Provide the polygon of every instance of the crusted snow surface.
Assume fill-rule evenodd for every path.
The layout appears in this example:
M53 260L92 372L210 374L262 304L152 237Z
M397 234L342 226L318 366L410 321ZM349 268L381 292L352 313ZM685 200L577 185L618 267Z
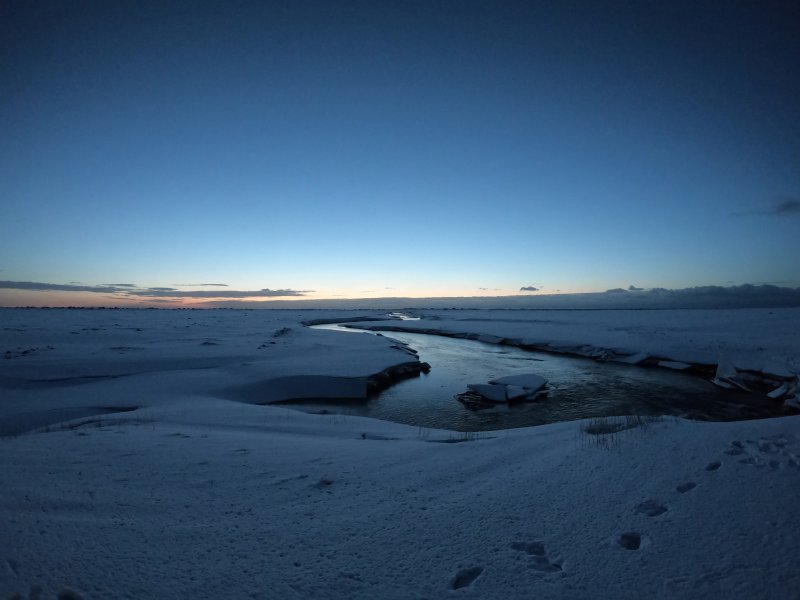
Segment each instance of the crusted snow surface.
M469 437L352 417L307 415L276 407L199 400L76 427L6 439L0 445L0 535L5 542L1 597L41 587L47 598L68 589L85 598L157 597L162 598L445 598L456 588L467 598L594 598L599 588L607 598L717 598L791 598L800 585L796 532L800 523L797 418L733 423L702 423L667 420L611 436L587 435L576 422Z
M275 405L256 405L255 399L275 378L301 376L359 378L410 358L381 337L306 330L298 324L310 315L277 311L1 311L0 340L12 358L0 360L0 415L7 426L19 425L0 440L0 597L147 598L476 598L795 598L800 585L800 557L796 533L800 528L800 417L725 423L688 422L682 420L575 422L481 434L428 430L357 417L305 414ZM50 414L36 432L14 420L22 413ZM778 357L784 350L762 338L766 351Z

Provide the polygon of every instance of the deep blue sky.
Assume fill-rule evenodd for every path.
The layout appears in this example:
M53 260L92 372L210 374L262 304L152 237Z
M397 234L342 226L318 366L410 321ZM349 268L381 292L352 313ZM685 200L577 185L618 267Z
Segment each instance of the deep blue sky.
M794 2L380 2L47 2L3 1L0 12L0 281L86 286L121 282L186 290L314 290L310 297L509 294L529 285L546 292L754 283L800 286L800 14ZM0 290L8 304L57 292ZM228 287L180 287L200 283L225 283Z

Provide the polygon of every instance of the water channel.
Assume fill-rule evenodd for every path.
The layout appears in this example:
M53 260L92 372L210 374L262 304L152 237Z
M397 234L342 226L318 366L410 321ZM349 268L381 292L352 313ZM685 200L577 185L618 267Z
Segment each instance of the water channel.
M762 395L724 390L699 377L661 368L648 368L540 352L532 352L513 347L432 335L391 331L381 334L407 344L419 353L420 360L431 364L431 372L400 382L367 401L352 402L317 400L285 403L289 406L309 412L358 415L424 427L449 429L459 431L479 431L531 426L585 418L621 415L676 415L694 419L722 421L778 416L778 408ZM521 373L535 373L548 379L548 394L541 400L508 405L500 404L481 410L469 409L455 399L455 395L466 391L468 383L485 383L494 378ZM314 328L340 331L342 335L364 335L377 333L334 325L318 325Z

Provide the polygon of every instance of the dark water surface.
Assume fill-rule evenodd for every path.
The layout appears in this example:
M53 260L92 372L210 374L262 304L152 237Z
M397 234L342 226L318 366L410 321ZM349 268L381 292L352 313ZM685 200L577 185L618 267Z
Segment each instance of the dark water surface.
M318 401L294 402L286 404L305 411L358 415L419 426L464 431L477 431L522 427L592 417L635 414L640 415L675 415L704 420L732 420L774 416L778 414L770 401L761 395L723 390L699 377L659 368L648 368L524 350L512 347L425 334L392 332L382 334L405 343L418 352L421 360L431 364L431 373L398 383L365 402ZM521 373L535 373L548 379L549 394L541 401L509 405L501 404L485 410L470 410L456 400L454 395L467 391L467 383L485 383L494 378ZM338 325L320 325L314 327L348 332L340 335L362 335L374 333L344 328Z

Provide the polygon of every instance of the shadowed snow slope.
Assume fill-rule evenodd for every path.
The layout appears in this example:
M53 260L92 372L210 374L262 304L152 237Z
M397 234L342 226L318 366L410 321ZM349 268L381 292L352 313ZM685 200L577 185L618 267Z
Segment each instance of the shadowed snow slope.
M84 416L34 432L0 439L0 537L5 543L0 561L0 597L68 594L86 598L599 598L794 598L800 586L800 558L796 536L800 526L800 417L731 423L704 423L667 419L606 435L586 434L584 421L474 435L421 429L356 417L310 415L275 406L260 406L230 399L232 388L298 375L361 377L410 358L375 336L305 330L297 324L303 313L120 311L4 311L1 347L14 355L2 361L0 414L13 424L13 415L69 407L106 407L95 416ZM138 410L110 413L109 408L123 406Z

